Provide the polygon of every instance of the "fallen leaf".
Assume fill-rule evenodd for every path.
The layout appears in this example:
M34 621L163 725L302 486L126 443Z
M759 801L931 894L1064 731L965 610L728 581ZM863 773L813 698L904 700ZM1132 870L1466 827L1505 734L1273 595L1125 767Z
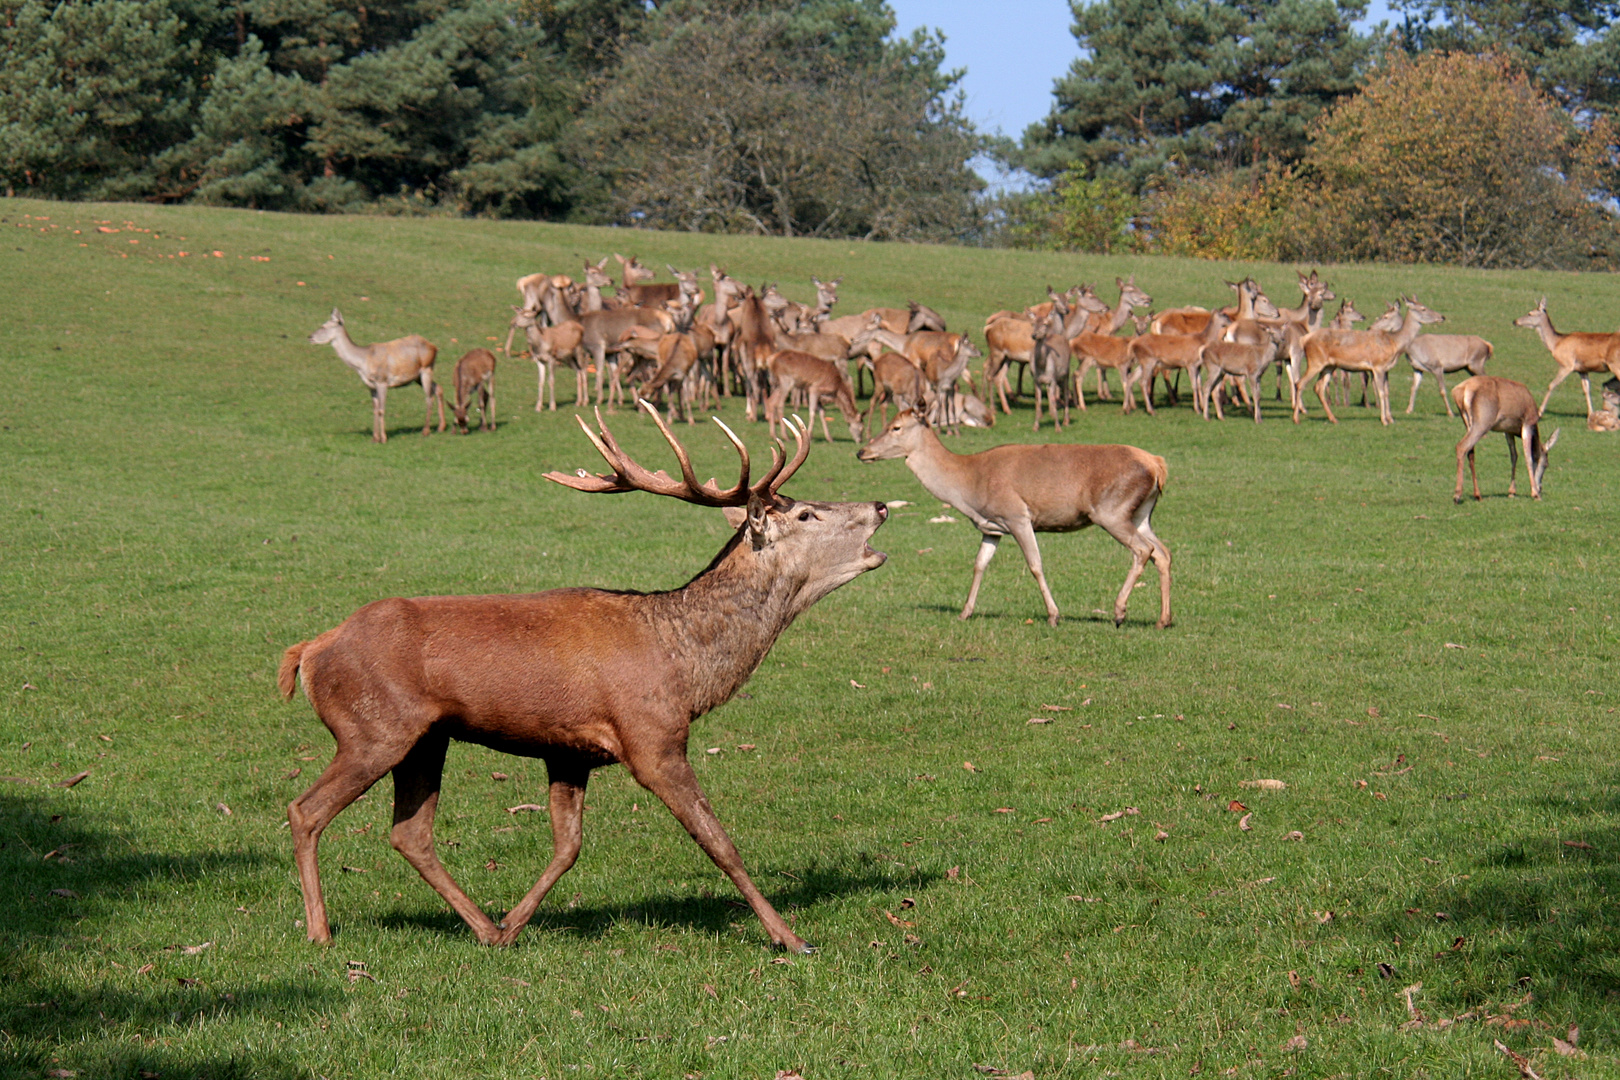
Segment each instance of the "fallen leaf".
M1283 1052L1299 1052L1305 1050L1308 1046L1308 1040L1306 1036L1302 1034L1297 1034L1280 1046Z
M1381 711L1376 707L1369 707L1366 711L1366 713L1369 717L1376 718L1381 718Z
M96 737L102 741L109 743L113 743L113 739L111 737L104 734L100 734Z
M1065 897L1066 900L1076 902L1093 903L1102 902L1102 898L1096 898L1077 895L1070 895Z
M981 771L970 761L964 761L963 766L964 770L974 773Z
M1048 704L1042 704L1041 709L1048 711L1073 711L1073 707L1063 706Z
M1161 843L1168 840L1170 834L1166 831L1161 829L1155 835L1154 840Z
M64 888L57 888L50 890L50 895L62 898L77 899L79 894L70 889Z
M718 995L716 987L712 984L702 984L702 990L713 999L718 1000Z
M176 977L177 984L182 987L193 987L198 985L199 980L195 978L181 977Z
M1494 1046L1518 1067L1522 1080L1543 1080L1533 1069L1527 1058L1515 1052L1498 1040L1493 1040Z
M283 777L283 780L290 780L300 776L302 771L301 767L295 767Z
M912 504L905 500L892 500L885 503L886 507L890 509L899 509Z
M147 963L136 970L135 975L143 975L149 973L154 970L155 965L151 963Z
M1385 980L1394 978L1396 971L1390 964L1383 962L1379 962L1376 966L1379 976Z
M1252 818L1252 813L1246 813L1239 819L1238 827L1243 831L1251 831L1250 819Z
M1010 814L1015 812L1013 808L996 808L994 812L1001 814Z
M947 869L947 880L954 881L959 880L960 870L960 866L954 866Z
M1329 911L1319 912L1313 911L1313 916L1318 924L1325 924L1331 921L1336 917L1334 911L1328 910Z
M805 1080L796 1069L789 1069L787 1070L779 1070L775 1076L775 1080Z
M1298 988L1301 986L1301 980L1296 970L1291 970L1287 972L1287 978L1291 987Z
M87 769L55 785L64 788L72 788L85 779L90 775L91 770Z
M342 865L339 872L362 874L369 872L365 869L346 865Z
M526 988L531 987L531 983L522 979L513 977L503 977L503 980L519 987Z
M858 682L854 679L850 679L849 682L852 687L858 689L865 689L866 685Z
M1586 1054L1578 1049L1572 1044L1553 1035L1551 1039L1553 1050L1562 1056L1568 1057L1585 1058Z
M1444 648L1458 650L1466 650L1467 646L1461 644L1449 642L1444 642Z
M954 523L957 519L949 515L942 514L929 519L929 523Z
M490 858L486 863L484 867L487 871L495 872L500 868L498 863L494 858Z
M1363 779L1357 779L1355 782L1355 787L1359 789L1364 789L1369 786L1369 782Z
M705 749L705 753L709 755L717 755L721 753L721 747L713 747Z
M1030 725L1041 725L1050 724L1053 720L1049 717L1032 717L1025 722Z
M350 983L356 983L362 979L374 982L378 981L369 972L365 962L357 961L347 961L347 978Z
M1582 841L1564 841L1562 845L1581 850L1594 850L1593 845Z
M180 951L186 955L196 955L201 953L212 947L213 942L205 942L200 945L192 946L181 946Z
M1257 789L1269 791L1276 791L1285 790L1287 786L1285 782L1274 779L1256 779L1254 780L1242 780L1238 782L1240 787Z
M1293 830L1283 837L1284 841L1304 841L1304 834L1298 830Z
M1053 819L1049 817L1036 818L1032 823L1037 824L1049 823L1053 821Z
M218 802L215 807L216 811L221 813L226 816L233 816L233 813L226 803L222 802Z
M884 913L889 922L898 927L906 928L913 927L916 923L902 920L886 909Z
M506 808L506 812L511 815L521 812L539 812L547 810L547 807L539 804L530 803L526 803Z
M1571 1024L1566 1031L1566 1039L1571 1046L1578 1046L1580 1031L1579 1025Z
M1248 808L1238 800L1234 799L1228 803L1227 810L1231 812L1246 812Z
M736 749L739 751L752 751L756 749L756 744L737 744Z
M55 1068L46 1070L45 1075L52 1078L58 1078L62 1080L78 1076L78 1072L74 1070Z
M499 772L492 772L491 777L492 781L499 782L507 781L509 778L507 774Z

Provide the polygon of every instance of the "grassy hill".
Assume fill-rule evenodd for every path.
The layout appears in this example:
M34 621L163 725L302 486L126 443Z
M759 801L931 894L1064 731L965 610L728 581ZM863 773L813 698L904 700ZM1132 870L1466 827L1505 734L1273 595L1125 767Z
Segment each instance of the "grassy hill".
M441 379L464 349L503 337L518 275L632 251L650 266L709 264L809 300L809 275L844 277L840 311L919 298L963 328L1057 286L1133 272L1160 305L1225 302L1224 279L1252 272L1279 302L1294 303L1293 268L416 219L348 218L0 200L0 347L12 388L0 406L0 899L0 1073L93 1077L766 1077L976 1077L992 1066L1014 1076L1512 1076L1498 1038L1548 1076L1620 1076L1620 843L1611 589L1617 572L1612 436L1586 433L1578 384L1559 389L1550 420L1563 426L1542 503L1509 499L1500 437L1480 446L1483 503L1451 504L1457 424L1428 387L1408 418L1404 369L1392 380L1397 424L1355 407L1294 426L1268 397L1265 424L1093 406L1059 439L1139 444L1170 462L1155 527L1175 555L1175 627L1154 631L1153 573L1120 631L1104 613L1129 559L1100 531L1041 539L1063 623L1047 628L1035 587L1011 545L991 567L975 618L958 622L978 534L950 522L899 462L859 465L849 442L819 443L789 492L807 498L908 500L873 541L892 558L801 617L739 698L693 725L693 764L757 882L821 954L774 962L756 921L670 815L618 768L592 781L583 854L513 950L487 951L388 845L388 782L336 820L321 847L335 946L307 945L284 808L329 760L331 741L305 703L275 694L279 653L384 595L529 591L565 585L668 589L697 573L726 538L720 514L648 496L586 497L540 480L544 470L598 465L567 408L537 415L528 362L501 363L498 433L419 438L420 393L389 395L390 443L372 445L367 393L331 352L304 339L338 305L361 342L419 332L439 344ZM1543 390L1554 368L1535 335L1509 325L1545 293L1560 328L1612 329L1620 285L1610 276L1365 266L1322 268L1370 316L1406 292L1498 346L1492 369ZM551 856L548 823L504 808L544 800L541 763L454 746L437 831L446 867L488 911L507 910ZM711 425L682 431L701 469L727 475L735 458ZM639 460L668 464L651 423L622 414L609 423ZM955 448L1033 440L1028 408ZM1551 1049L1573 1023L1584 1060ZM763 427L738 427L761 455Z

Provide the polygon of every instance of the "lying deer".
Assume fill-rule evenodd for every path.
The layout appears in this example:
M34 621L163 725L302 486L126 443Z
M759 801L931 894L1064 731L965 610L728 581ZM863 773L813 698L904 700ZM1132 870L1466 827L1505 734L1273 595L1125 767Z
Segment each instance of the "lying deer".
M721 424L742 459L740 480L728 490L697 482L687 454L652 407L642 402L677 455L682 479L644 469L625 454L597 416L600 436L580 422L613 471L602 475L548 473L545 478L588 493L644 491L724 510L736 531L709 566L680 590L649 594L577 588L523 595L389 599L368 604L335 629L285 651L277 685L290 698L300 678L309 701L338 742L335 758L313 785L288 807L310 941L329 942L331 934L319 880L317 849L320 836L336 815L390 771L394 777L392 845L455 910L483 944L509 946L580 851L585 788L592 769L623 762L640 784L659 797L750 904L775 945L797 952L811 951L755 886L703 793L686 755L690 723L734 696L796 616L835 589L886 560L867 543L888 515L883 503L799 503L778 493L805 460L811 444L803 425L789 423L798 445L791 462L779 451L764 478L750 486L748 450ZM533 889L497 924L452 880L435 854L432 831L448 741L455 737L546 761L554 855Z
M442 390L435 386L433 372L437 348L418 334L360 347L349 337L340 311L334 308L329 319L309 336L311 345L331 344L342 361L356 372L370 391L373 403L373 441L386 443L387 435L385 414L386 396L388 389L419 381L425 393L426 411L422 433L426 437L430 432L434 402L438 402L439 418L438 431L442 433L446 427Z
M1620 378L1611 378L1603 385L1601 393L1604 407L1590 414L1587 421L1588 430L1596 432L1607 432L1620 431Z
M1150 558L1158 571L1161 593L1160 629L1171 625L1171 554L1151 529L1150 517L1168 476L1164 459L1128 445L1003 445L972 455L953 454L915 413L904 411L856 456L864 463L902 457L926 490L968 516L983 535L961 620L972 615L983 576L1002 536L1013 535L1040 590L1051 626L1059 622L1059 612L1044 576L1035 533L1074 531L1095 523L1130 550L1134 561L1114 604L1115 626L1123 623L1134 586Z
M1579 375L1589 414L1593 411L1589 378L1591 374L1607 372L1620 378L1620 333L1575 332L1561 335L1553 326L1546 305L1546 298L1542 297L1535 308L1514 322L1515 326L1536 329L1543 343L1549 350L1559 368L1541 403L1540 410L1543 414L1554 390L1573 373Z
M1452 389L1452 397L1468 429L1456 448L1457 472L1454 503L1462 503L1464 460L1466 456L1476 502L1481 499L1474 459L1474 448L1485 436L1493 431L1505 433L1510 461L1509 497L1515 496L1517 457L1515 438L1523 441L1533 498L1540 500L1542 482L1551 450L1558 440L1561 428L1543 445L1540 440L1538 425L1540 415L1532 396L1524 384L1500 377L1478 375L1465 380Z
M480 430L494 431L496 427L494 417L494 380L496 357L487 348L471 349L459 359L454 371L454 386L455 392L453 410L459 432L464 435L469 433L467 414L476 396L480 412Z

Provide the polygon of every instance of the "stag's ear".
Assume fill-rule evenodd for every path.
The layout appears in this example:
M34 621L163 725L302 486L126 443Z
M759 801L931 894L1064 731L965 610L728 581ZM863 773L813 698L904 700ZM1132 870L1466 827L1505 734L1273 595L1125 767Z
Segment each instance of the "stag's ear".
M727 521L734 530L740 527L748 517L748 512L744 507L727 506L721 508Z

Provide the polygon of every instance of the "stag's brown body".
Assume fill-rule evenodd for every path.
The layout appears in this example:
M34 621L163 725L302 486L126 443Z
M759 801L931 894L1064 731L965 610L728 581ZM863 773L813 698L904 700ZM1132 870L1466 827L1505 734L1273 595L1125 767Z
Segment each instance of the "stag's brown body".
M311 941L331 940L316 860L319 835L337 814L391 770L396 781L391 843L487 944L510 944L579 852L585 787L591 769L623 762L638 782L659 797L748 900L775 943L801 952L808 948L755 887L703 793L685 756L690 722L733 696L797 615L832 590L885 561L867 542L888 513L882 503L809 503L780 497L776 490L806 457L810 440L795 426L799 449L789 469L779 457L767 477L749 488L745 453L742 481L727 493L695 482L686 456L653 409L643 404L681 456L684 483L640 468L624 456L605 429L599 442L615 473L599 477L547 476L593 493L644 489L727 510L738 530L705 571L679 590L649 594L574 588L525 595L388 599L367 605L335 629L285 650L277 681L289 697L300 677L310 702L337 742L336 756L319 779L288 808ZM435 855L431 829L447 746L453 738L547 762L555 854L538 882L500 924L493 921L452 880Z

